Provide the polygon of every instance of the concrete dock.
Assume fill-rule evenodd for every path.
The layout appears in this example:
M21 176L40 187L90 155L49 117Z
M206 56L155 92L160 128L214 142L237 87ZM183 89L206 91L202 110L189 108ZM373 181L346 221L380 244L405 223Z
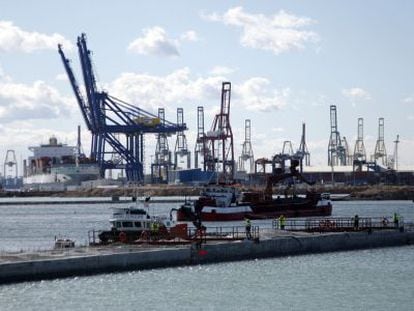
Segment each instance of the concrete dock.
M148 269L221 262L317 253L409 245L414 244L414 231L383 230L370 232L326 233L321 234L300 232L296 233L279 231L262 234L260 240L247 240L232 242L210 242L199 247L195 244L180 246L157 247L141 245L116 245L104 247L88 247L32 253L6 253L0 254L0 284L84 275L122 271Z

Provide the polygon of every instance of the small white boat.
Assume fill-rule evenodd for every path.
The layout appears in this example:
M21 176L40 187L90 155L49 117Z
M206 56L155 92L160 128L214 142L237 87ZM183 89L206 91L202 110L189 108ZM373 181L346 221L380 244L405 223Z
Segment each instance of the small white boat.
M72 240L67 238L59 238L55 237L55 242L54 249L59 249L74 248L75 246L75 241Z
M101 232L98 236L102 243L115 242L119 241L122 242L130 242L139 239L144 232L151 232L155 225L158 229L161 232L175 225L171 218L155 216L150 216L148 212L144 209L136 206L130 206L128 207L117 207L113 208L113 214L109 221L111 225L110 230Z

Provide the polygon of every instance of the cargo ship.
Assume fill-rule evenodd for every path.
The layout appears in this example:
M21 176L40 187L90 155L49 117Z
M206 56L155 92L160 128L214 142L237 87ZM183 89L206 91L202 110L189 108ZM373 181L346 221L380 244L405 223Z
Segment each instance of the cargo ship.
M232 221L243 220L244 218L255 219L268 219L282 216L290 217L330 216L332 213L332 206L329 194L325 193L321 194L311 190L307 192L305 196L299 196L293 193L289 195L286 190L284 197L278 195L275 199L272 192L272 186L277 183L285 179L292 178L312 185L314 183L306 181L296 168L298 164L293 160L290 170L290 172L286 173L270 175L267 179L266 187L263 191L239 192L237 188L233 186L223 185L212 185L206 186L201 195L196 201L190 202L185 202L176 212L178 221Z
M75 146L70 146L66 144L59 143L56 137L49 137L49 144L42 144L38 146L32 146L28 148L34 154L24 161L24 178L23 180L24 188L31 189L50 188L49 190L61 188L67 185L80 185L82 181L99 179L100 173L98 164L79 152L79 147Z

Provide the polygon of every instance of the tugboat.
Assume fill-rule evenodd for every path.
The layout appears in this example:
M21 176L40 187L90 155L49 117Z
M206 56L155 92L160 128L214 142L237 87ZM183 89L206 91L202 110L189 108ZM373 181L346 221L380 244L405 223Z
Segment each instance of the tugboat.
M191 221L196 224L199 221L223 221L240 220L244 219L244 214L252 214L252 209L250 204L240 204L241 193L237 188L227 185L207 185L202 192L200 197L195 201L187 201L178 209L174 209L177 214L177 221Z
M166 217L150 216L148 212L144 209L133 205L128 207L119 207L113 208L113 214L109 221L111 225L111 229L108 231L102 231L98 236L102 244L118 242L126 243L135 241L144 235L149 234L154 227L157 228L157 234L161 235L167 231L173 224L172 220Z
M313 186L313 183L306 180L297 170L299 163L297 160L291 160L290 172L272 175L268 177L266 187L264 191L246 192L240 194L235 187L224 185L208 186L197 201L193 202L187 202L177 210L177 221L193 221L197 219L201 221L230 221L243 220L244 218L255 219L266 219L278 217L282 215L288 217L330 216L332 212L332 205L328 194L322 195L314 191L308 191L305 197L301 197L294 194L289 196L286 191L284 197L273 198L272 187L275 184L287 178L295 178L308 184Z

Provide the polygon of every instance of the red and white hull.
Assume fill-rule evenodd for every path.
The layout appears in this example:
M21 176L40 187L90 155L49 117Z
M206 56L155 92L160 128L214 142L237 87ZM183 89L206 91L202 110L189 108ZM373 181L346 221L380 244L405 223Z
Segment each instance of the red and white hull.
M207 206L202 207L200 215L202 221L237 221L242 220L247 217L251 219L267 219L276 218L282 215L288 218L299 217L326 216L330 216L332 212L332 205L328 204L326 205L321 205L309 207L295 208L296 207L289 208L277 209L266 211L255 212L253 208L249 205L221 207ZM184 210L177 210L177 221L186 221L190 220L187 214L182 211Z

